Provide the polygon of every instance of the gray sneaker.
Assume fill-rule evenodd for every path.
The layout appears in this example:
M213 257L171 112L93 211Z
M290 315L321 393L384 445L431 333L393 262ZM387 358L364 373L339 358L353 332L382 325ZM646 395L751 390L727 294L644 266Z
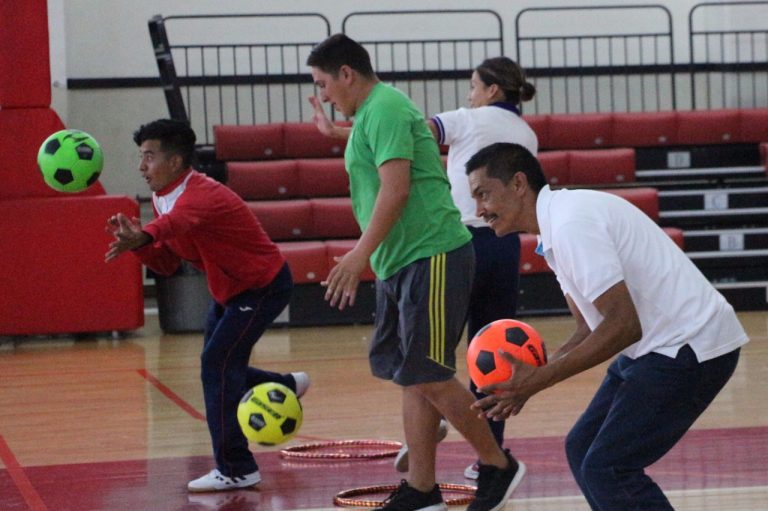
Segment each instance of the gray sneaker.
M408 448L407 444L404 444L399 451L394 461L394 466L397 472L407 472L409 468L408 455ZM438 444L447 436L448 428L448 424L445 419L441 419L439 425L437 439Z

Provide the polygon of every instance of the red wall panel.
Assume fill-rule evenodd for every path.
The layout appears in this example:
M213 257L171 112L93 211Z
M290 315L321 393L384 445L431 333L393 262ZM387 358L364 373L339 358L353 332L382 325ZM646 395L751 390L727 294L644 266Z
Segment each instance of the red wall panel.
M48 24L47 19L47 0L1 0L0 5L0 108L46 107L50 105L51 97Z

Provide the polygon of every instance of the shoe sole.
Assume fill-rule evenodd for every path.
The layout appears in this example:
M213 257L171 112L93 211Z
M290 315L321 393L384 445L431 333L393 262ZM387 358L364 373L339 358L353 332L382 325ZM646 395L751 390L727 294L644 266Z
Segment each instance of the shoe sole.
M395 458L394 463L395 470L402 473L407 472L409 468L408 453L408 449L407 445L403 445ZM437 442L440 442L446 438L448 430L447 421L441 420L440 426L438 432ZM446 427L443 427L444 423Z
M223 487L195 487L187 486L188 491L192 493L206 493L217 492L230 491L240 489L253 487L261 482L261 477L259 476L255 481L246 483L237 483L232 485L228 485Z
M524 477L527 471L526 466L523 462L518 461L518 468L517 472L514 477L507 489L504 496L500 502L496 506L486 511L498 511L502 509L506 506L507 502Z
M234 485L228 486L221 488L210 487L202 488L192 488L188 486L188 491L192 493L203 493L222 492L235 490L253 487L261 481L259 481L245 485Z

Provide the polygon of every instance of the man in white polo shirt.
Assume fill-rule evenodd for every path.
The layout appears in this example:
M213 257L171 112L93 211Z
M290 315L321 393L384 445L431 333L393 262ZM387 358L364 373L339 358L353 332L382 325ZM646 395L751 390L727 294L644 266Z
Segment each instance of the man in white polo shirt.
M725 385L737 365L740 347L749 341L732 308L668 236L649 218L623 198L593 190L550 190L536 158L521 145L501 143L482 148L466 164L470 187L477 204L477 212L499 236L518 230L540 235L539 252L555 272L578 327L545 367L533 368L508 359L516 369L510 381L479 389L489 395L472 405L485 417L501 420L520 412L527 399L540 391L617 355L594 398L566 438L566 452L571 470L592 509L601 511L626 510L673 510L663 492L643 471L672 448Z

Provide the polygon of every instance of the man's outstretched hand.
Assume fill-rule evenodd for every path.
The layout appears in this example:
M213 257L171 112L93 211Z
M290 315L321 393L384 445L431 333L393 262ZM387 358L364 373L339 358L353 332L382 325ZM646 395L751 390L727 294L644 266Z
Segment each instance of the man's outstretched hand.
M122 213L118 213L107 220L107 224L106 231L114 236L116 240L109 244L109 249L105 256L105 263L114 259L124 252L142 247L152 241L152 237L142 230L140 219L134 217L130 219Z

